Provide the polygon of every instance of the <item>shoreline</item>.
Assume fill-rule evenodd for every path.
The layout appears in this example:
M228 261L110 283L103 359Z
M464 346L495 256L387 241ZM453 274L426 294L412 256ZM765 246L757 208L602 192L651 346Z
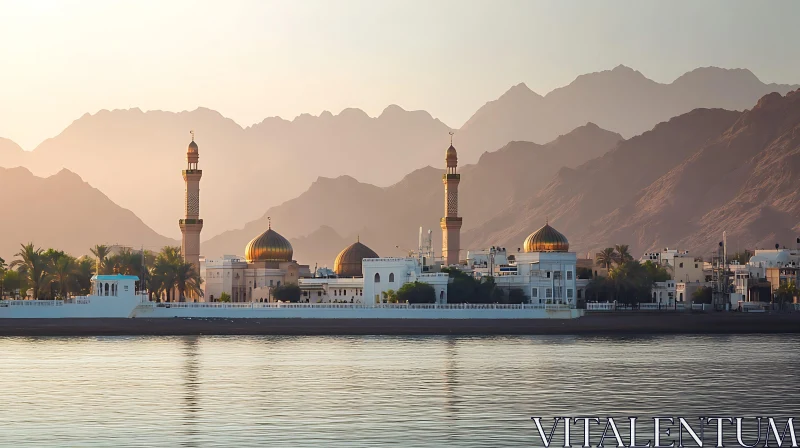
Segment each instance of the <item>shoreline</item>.
M580 335L654 335L687 334L777 334L800 333L800 313L747 313L621 312L609 313L593 313L574 319L300 319L289 318L255 319L151 318L116 319L97 318L35 319L0 319L0 336L175 336L198 335L281 335L304 336L339 335Z

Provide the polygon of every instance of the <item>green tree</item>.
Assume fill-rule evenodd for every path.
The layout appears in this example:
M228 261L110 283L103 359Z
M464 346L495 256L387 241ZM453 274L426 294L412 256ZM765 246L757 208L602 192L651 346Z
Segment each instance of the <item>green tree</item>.
M14 255L19 258L13 261L9 266L11 269L16 268L21 277L25 278L27 284L32 290L33 299L38 301L41 290L49 285L48 266L49 259L43 253L42 249L34 247L32 243L21 245L21 251Z
M180 248L171 246L165 246L155 258L153 266L150 270L150 280L149 284L151 293L160 297L163 295L168 302L173 301L172 295L177 282L177 273L178 265L184 263L180 254Z
M693 303L704 304L712 304L712 288L703 286L696 289L692 294L692 299Z
M404 284L397 292L397 298L399 302L406 302L411 304L428 303L435 303L436 299L436 293L434 287L427 283L416 281L415 282Z
M202 279L192 263L180 261L175 267L175 286L178 292L180 302L185 302L187 292L193 296L198 297L203 294L202 293L201 285Z
M272 289L272 296L277 300L294 303L299 302L301 296L301 292L300 287L296 284L289 283L291 284L284 284L276 287Z
M397 303L398 301L397 293L394 289L390 289L386 291L382 291L382 296L385 302L388 303Z
M107 258L110 254L110 248L105 245L96 245L90 249L91 253L95 256L96 261L95 272L98 274L109 274L111 273L110 269L107 269Z
M4 259L0 257L0 300L3 300L5 296L5 287L4 280L5 274L7 270L7 267Z
M634 261L633 257L629 251L629 245L623 244L621 245L616 245L614 250L616 254L616 263L621 264Z
M782 304L788 303L792 303L795 297L797 297L799 293L798 289L794 281L791 281L780 284L775 293L775 297L776 301Z
M4 273L3 280L3 284L5 288L10 294L10 298L15 298L15 290L22 288L22 283L19 272L9 269Z
M609 247L602 250L596 254L596 263L601 266L605 267L609 271L617 259L617 255L614 248Z
M67 298L71 289L71 283L75 280L76 266L74 258L65 254L61 254L52 264L52 279L58 286L58 293L61 298Z
M647 274L652 282L663 282L671 279L671 276L668 271L664 268L656 264L649 260L646 260L642 265L645 269Z
M226 303L230 303L231 301L231 295L226 292L222 292L217 300L218 300L218 302Z
M91 281L94 274L95 274L96 263L97 262L86 256L84 256L76 260L74 272L74 278L76 286L76 292L81 295L88 295L91 291Z
M523 290L519 288L512 288L509 291L507 302L511 304L522 304L527 302L527 298L525 295Z

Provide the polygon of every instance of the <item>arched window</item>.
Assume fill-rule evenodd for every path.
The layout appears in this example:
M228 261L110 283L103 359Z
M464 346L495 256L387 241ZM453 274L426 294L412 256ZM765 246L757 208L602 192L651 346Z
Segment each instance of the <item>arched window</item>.
M392 283L396 280L395 279L394 273L390 273L389 278L389 282Z
M105 283L104 290L104 295L107 296L109 295L109 284L107 283Z
M376 273L374 277L374 283L380 283L380 274L378 273Z

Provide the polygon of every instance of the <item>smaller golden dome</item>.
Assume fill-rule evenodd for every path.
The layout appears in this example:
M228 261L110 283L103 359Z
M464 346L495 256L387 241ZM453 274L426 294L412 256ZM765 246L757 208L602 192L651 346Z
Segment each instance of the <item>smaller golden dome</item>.
M566 237L552 227L548 223L528 236L523 243L523 249L525 253L536 252L569 252L569 243Z
M263 261L292 261L293 253L293 248L288 240L270 228L267 231L256 237L247 244L245 251L245 258L248 263Z
M457 152L454 146L450 144L450 146L446 151L446 161L455 160L457 160Z
M340 277L359 277L363 276L362 265L363 258L379 258L378 254L365 245L357 241L341 251L337 256L334 262L334 272Z
M198 151L198 145L192 140L188 146L188 147L187 151L197 153Z

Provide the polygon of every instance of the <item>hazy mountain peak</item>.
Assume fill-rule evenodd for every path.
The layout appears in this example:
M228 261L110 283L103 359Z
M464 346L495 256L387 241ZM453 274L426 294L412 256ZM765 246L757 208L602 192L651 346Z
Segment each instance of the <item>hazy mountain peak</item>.
M362 110L358 108L344 108L336 117L345 118L362 119L366 119L370 118L368 114Z
M513 86L504 93L498 100L499 102L505 99L514 98L514 99L521 98L542 98L542 96L532 90L523 82Z

